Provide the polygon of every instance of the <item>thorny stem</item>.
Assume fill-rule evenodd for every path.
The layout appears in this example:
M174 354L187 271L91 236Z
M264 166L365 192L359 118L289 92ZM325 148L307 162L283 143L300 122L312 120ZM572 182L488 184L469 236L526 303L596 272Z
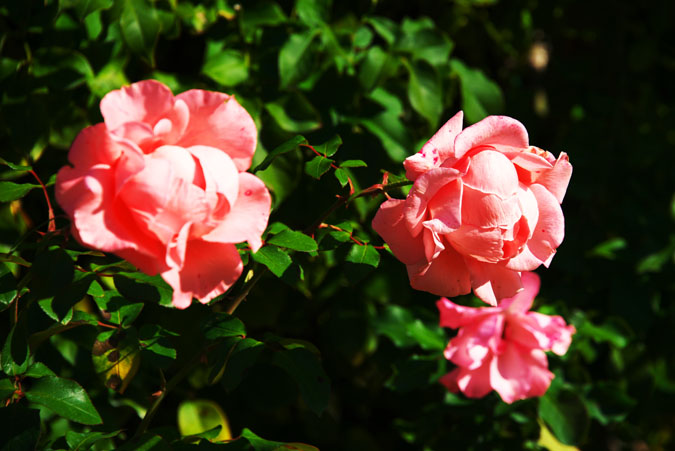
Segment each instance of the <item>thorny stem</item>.
M266 266L261 268L255 272L253 277L249 281L245 283L241 290L241 293L237 297L230 301L225 311L229 314L233 314L241 302L246 298L253 287L267 270Z

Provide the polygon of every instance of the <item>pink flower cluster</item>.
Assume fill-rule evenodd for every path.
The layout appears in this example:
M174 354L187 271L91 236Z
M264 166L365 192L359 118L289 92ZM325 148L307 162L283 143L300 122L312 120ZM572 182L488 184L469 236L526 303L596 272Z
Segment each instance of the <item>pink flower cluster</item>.
M552 351L559 355L565 354L571 342L571 337L575 330L574 326L567 326L563 318L529 311L540 286L540 279L535 273L523 273L522 278L524 289L512 298L503 299L497 307L472 308L458 305L445 298L440 299L437 303L440 313L440 326L459 329L457 336L450 341L445 351L445 357L459 366L442 378L441 382L452 392L462 391L468 397L482 397L494 389L506 403L511 403L520 399L544 395L554 375L549 370L545 351Z
M185 309L195 297L204 303L226 291L239 277L244 266L234 244L246 241L254 252L261 246L261 236L267 225L271 203L269 192L261 180L247 172L257 143L257 130L251 117L233 97L220 93L194 89L174 97L167 86L149 79L109 93L102 100L100 106L104 122L84 129L73 143L68 157L72 167L64 167L58 172L55 198L72 220L72 234L85 246L117 254L148 274L160 274L173 289L173 305Z
M530 145L526 128L519 122L506 116L491 116L465 129L461 128L464 113L460 112L452 118L414 155L404 161L407 178L414 182L406 200L390 199L381 205L372 223L374 229L386 242L395 256L406 265L412 288L450 297L473 292L492 307L474 308L460 306L445 298L438 301L442 326L459 328L459 333L448 345L444 356L459 366L440 381L453 391L461 391L470 397L482 397L494 388L507 403L528 397L544 395L554 375L549 370L545 350L565 354L575 330L560 317L528 312L539 289L539 278L532 271L541 265L548 266L564 236L564 217L560 206L571 176L572 168L565 153L556 158L548 152Z

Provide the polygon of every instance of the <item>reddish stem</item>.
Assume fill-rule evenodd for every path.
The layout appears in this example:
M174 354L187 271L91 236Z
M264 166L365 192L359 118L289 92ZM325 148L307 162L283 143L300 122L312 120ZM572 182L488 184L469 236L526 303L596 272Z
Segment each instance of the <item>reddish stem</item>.
M49 219L48 232L55 232L56 228L55 227L55 219L53 210L47 191L46 187L44 184L35 172L35 171L31 169L29 171L35 178L41 186L47 203L48 209L48 215Z

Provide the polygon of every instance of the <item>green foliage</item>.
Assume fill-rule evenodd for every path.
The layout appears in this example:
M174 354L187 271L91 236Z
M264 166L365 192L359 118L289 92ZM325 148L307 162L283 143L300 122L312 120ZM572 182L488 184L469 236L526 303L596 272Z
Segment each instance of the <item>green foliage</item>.
M551 6L533 3L518 6L496 1L418 2L363 2L247 0L46 0L38 2L10 0L0 5L0 143L0 344L0 399L1 449L316 449L378 449L540 449L547 430L560 442L584 449L603 449L609 443L651 449L672 449L675 368L672 348L675 197L672 188L673 146L672 52L667 46L672 5L619 5L609 19L603 6L572 0ZM441 125L461 108L470 124L490 114L509 114L527 125L531 142L555 154L566 150L576 170L564 202L566 237L544 279L534 310L562 316L578 330L566 356L548 356L555 380L545 397L505 405L494 393L478 400L446 392L437 380L454 368L442 355L452 332L439 328L435 296L412 290L405 270L369 225L383 195L362 190L381 182L385 170L390 184L405 181L400 163L423 145ZM265 182L273 196L271 223L257 252L238 246L244 265L241 279L228 292L204 306L196 302L183 312L171 306L172 290L159 275L147 275L114 256L80 247L54 197L55 173L68 162L66 152L81 129L102 120L98 105L105 93L149 77L163 81L177 93L196 88L230 93L250 112L258 129L258 146L251 170ZM35 176L44 181L56 221L51 223L44 194ZM177 429L185 405L194 429ZM535 49L543 49L548 59L542 68L534 65ZM388 196L402 198L405 188L387 191ZM470 294L456 302L477 306ZM224 440L224 424L232 433L232 441Z

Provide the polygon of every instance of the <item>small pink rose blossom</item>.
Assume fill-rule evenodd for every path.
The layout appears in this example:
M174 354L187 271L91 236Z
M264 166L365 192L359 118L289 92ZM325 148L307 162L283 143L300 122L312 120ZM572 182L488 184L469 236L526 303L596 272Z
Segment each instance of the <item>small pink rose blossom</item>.
M440 326L459 329L457 336L450 341L445 351L445 357L459 366L439 380L451 391L456 392L460 391L470 398L483 397L492 390L497 391L503 400L508 403L529 397L542 396L547 390L554 375L548 369L548 363L545 351L552 351L559 355L565 354L571 342L571 337L575 332L574 326L567 326L563 318L529 311L540 286L540 279L535 273L522 273L524 289L513 297L501 301L498 307L473 308L458 305L443 297L437 303L440 313Z
M396 257L406 264L412 288L451 298L472 291L482 300L494 306L498 300L512 296L522 289L520 272L533 270L543 263L547 268L564 236L564 217L560 207L573 170L564 152L556 159L551 153L529 145L527 132L520 122L506 116L490 116L462 131L463 112L459 113L452 118L414 155L404 161L407 176L414 184L405 200L389 199L381 205L372 223L374 229L385 240Z
M56 183L56 199L72 220L72 233L82 245L117 254L148 274L160 274L174 290L173 303L177 308L187 308L194 296L204 303L226 291L240 276L243 266L235 244L246 240L255 252L261 245L261 235L267 225L271 202L269 193L262 181L252 174L244 172L250 165L257 141L257 131L252 118L234 98L225 94L194 89L175 96L160 82L148 80L108 93L99 104L105 122L84 129L75 139L68 156L71 165L60 169Z

